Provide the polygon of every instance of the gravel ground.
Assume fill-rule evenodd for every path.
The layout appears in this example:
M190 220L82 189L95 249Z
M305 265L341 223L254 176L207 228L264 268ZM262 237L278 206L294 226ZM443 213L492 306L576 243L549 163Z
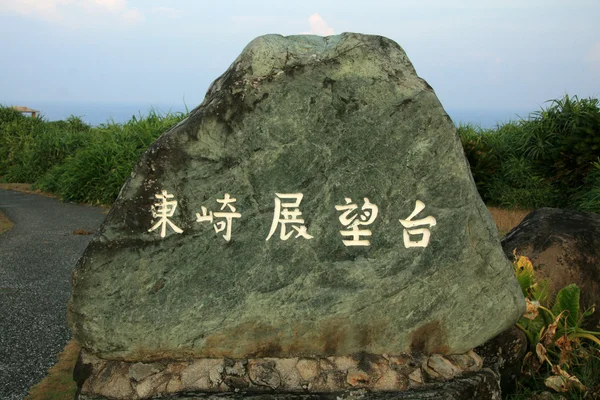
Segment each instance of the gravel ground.
M24 399L28 389L44 377L48 368L56 362L56 356L71 337L66 321L66 304L71 292L71 272L92 235L73 235L74 230L94 231L99 227L105 216L100 208L68 203L38 195L28 194L0 189L0 209L14 224L13 228L0 236L0 400Z

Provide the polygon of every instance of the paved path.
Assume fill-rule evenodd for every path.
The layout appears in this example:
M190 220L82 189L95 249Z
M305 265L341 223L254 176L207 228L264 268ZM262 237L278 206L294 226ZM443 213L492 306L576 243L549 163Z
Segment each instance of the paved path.
M0 236L0 400L14 400L24 398L29 388L45 376L47 369L56 362L56 356L71 337L66 321L66 304L71 292L71 271L92 235L74 235L73 231L79 229L94 231L99 227L105 216L100 208L61 202L41 195L28 194L0 189L0 209L14 224L13 228Z

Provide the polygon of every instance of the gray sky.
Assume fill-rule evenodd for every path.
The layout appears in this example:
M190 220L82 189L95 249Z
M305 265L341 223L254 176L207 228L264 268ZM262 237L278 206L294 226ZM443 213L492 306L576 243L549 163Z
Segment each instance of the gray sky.
M201 102L210 83L221 74L254 37L267 33L294 34L309 33L327 35L349 31L381 35L391 38L404 48L420 76L429 82L447 109L517 109L536 110L545 101L566 94L599 97L600 91L600 1L506 0L451 1L435 0L408 1L354 0L249 1L245 0L0 0L0 104L22 101L72 101L158 103L186 103L192 108Z

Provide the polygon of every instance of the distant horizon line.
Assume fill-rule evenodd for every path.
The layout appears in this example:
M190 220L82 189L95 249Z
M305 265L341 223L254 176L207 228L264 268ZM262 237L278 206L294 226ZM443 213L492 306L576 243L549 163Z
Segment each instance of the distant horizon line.
M28 106L30 105L21 103L28 103L33 104L37 103L44 104L74 104L97 105L118 105L139 106L146 105L150 107L155 106L164 106L168 105L173 106L177 105L186 106L191 109L192 108L191 103L183 102L179 103L164 101L160 102L134 101L115 101L65 100L37 100L33 101L25 100L19 100L17 101L0 101L0 105L5 106L20 106L22 105ZM524 111L529 110L529 108L525 106L517 107L489 107L485 108L479 107L452 107L443 105L444 109L456 111L505 111L503 112ZM199 106L202 102L202 101L193 106L194 107Z

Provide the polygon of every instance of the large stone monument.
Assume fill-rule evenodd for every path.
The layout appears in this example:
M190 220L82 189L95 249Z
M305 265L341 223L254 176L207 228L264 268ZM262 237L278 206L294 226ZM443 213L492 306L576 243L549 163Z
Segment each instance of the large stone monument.
M477 192L453 124L430 86L418 77L406 54L396 43L384 37L347 33L330 37L266 35L253 40L220 78L211 85L203 103L191 112L188 118L161 136L140 159L101 228L74 271L69 314L73 335L84 346L76 372L81 398L138 398L209 392L330 394L358 388L369 391L399 391L481 369L482 359L471 350L511 326L523 313L525 304L511 266L503 254L493 222Z

